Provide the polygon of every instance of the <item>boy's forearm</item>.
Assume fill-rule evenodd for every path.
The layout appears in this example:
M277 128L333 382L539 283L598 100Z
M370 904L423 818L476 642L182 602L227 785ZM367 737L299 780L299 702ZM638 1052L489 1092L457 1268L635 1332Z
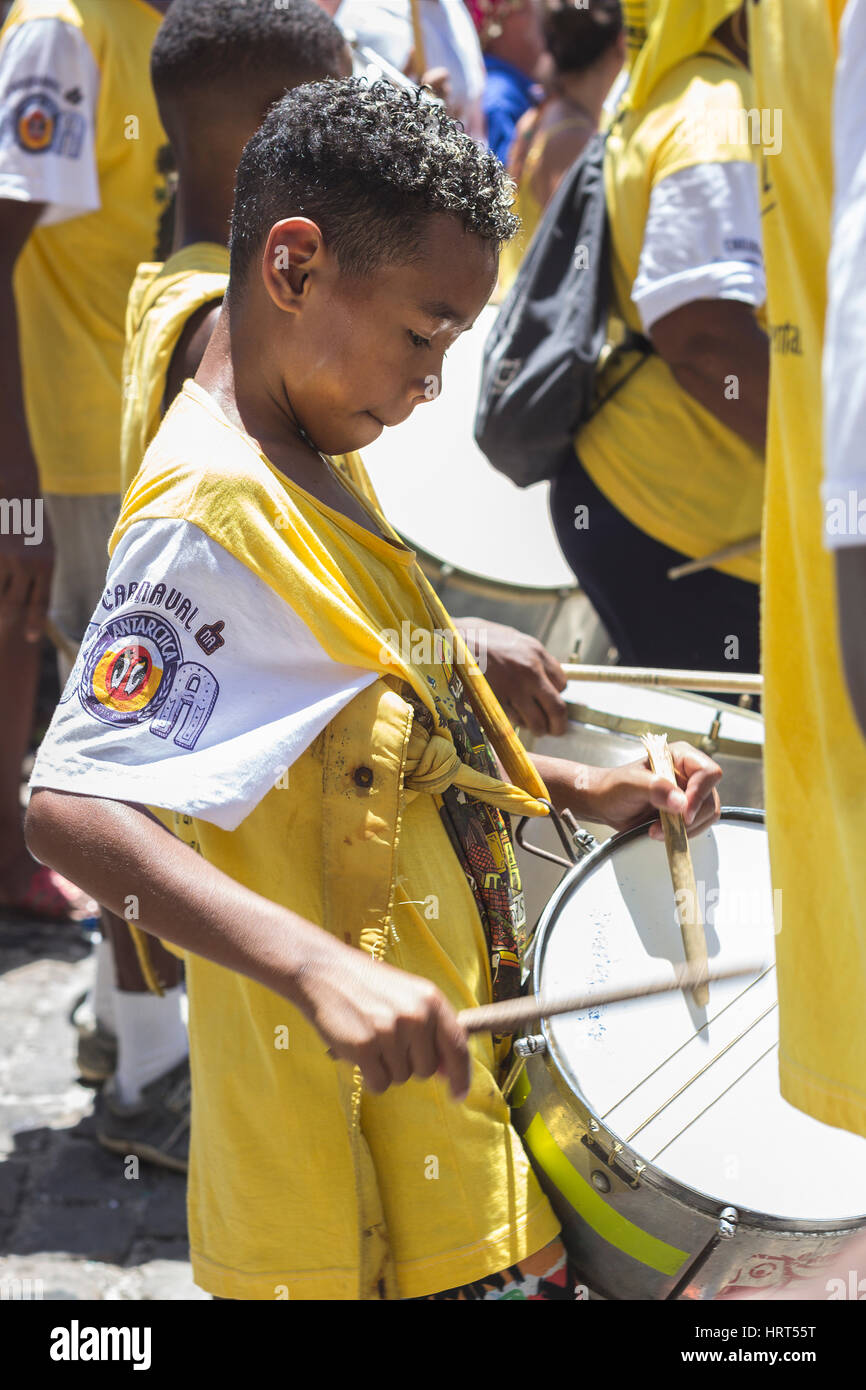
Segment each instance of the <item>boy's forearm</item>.
M144 810L121 802L38 788L33 794L25 827L30 850L119 916L128 915L130 897L135 898L136 924L175 945L245 975L297 1004L300 976L307 967L344 948L321 929L237 883L174 836Z
M548 788L554 808L558 813L567 809L580 819L599 820L603 819L598 810L598 794L605 769L589 765L576 763L566 759L533 753L530 758Z

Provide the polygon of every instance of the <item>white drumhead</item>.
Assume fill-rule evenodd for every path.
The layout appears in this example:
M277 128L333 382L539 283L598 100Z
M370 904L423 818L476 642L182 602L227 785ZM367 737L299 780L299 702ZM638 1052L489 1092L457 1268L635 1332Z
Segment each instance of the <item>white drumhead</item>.
M866 1215L866 1140L812 1119L782 1100L778 1078L778 1018L775 968L771 965L760 976L711 984L709 1005L703 1010L680 991L551 1019L546 1026L552 1054L598 1120L645 1160L674 1179L723 1203L781 1218L834 1222ZM642 834L609 842L610 850L565 892L544 930L534 986L547 996L671 976L666 962L682 962L683 950L664 846ZM766 832L762 823L731 816L690 842L699 896L703 901L711 966L774 958L773 906Z
M605 719L618 718L646 721L647 728L687 730L700 737L709 733L717 713L722 712L718 738L763 746L764 726L762 717L757 713L737 709L714 699L682 692L611 683L575 680L568 683L565 693L566 703L599 712Z
M492 468L473 440L473 426L479 387L484 343L497 311L490 305L483 310L472 329L461 336L448 353L443 372L443 391L438 398L417 406L409 420L394 429L387 429L362 455L388 519L412 545L461 570L512 585L546 588L575 588L576 579L560 552L548 513L548 484L521 490Z

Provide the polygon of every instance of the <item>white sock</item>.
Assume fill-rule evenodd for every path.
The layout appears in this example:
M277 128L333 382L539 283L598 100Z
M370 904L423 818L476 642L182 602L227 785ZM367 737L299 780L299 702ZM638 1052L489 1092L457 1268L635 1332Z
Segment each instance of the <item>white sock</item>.
M114 959L112 946L110 940L103 936L96 949L96 965L95 980L90 996L89 1002L96 1021L102 1027L112 1033L116 1033L116 1026L114 1002L115 984Z
M77 1026L91 1029L97 1024L110 1033L115 1034L114 999L115 980L113 954L110 941L104 938L97 943L92 959L94 972L93 981L82 1001L75 1010L74 1021Z
M134 993L114 990L114 1003L118 1049L118 1062L114 1081L116 1095L122 1104L129 1105L139 1103L142 1088L170 1070L188 1054L188 1038L182 1010L183 985L166 990L162 998L150 993Z

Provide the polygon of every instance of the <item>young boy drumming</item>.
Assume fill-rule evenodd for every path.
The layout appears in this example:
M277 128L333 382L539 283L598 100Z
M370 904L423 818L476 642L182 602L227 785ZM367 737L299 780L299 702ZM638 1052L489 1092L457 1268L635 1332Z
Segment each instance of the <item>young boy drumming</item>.
M466 1297L569 1296L557 1221L530 1170L497 1083L509 1040L465 1036L455 1011L519 992L523 913L507 813L544 814L544 802L623 828L664 809L683 812L693 834L718 816L718 766L683 744L674 748L683 791L653 777L642 762L609 771L526 755L406 546L327 457L362 448L428 398L447 349L475 319L495 285L499 247L516 229L502 167L444 114L387 85L344 80L298 87L273 108L246 148L237 175L228 295L198 372L173 403L128 494L112 540L106 611L99 610L35 767L27 830L32 851L118 912L134 904L139 923L182 951L187 965L194 1106L189 1183L190 1250L196 1281L219 1298L365 1299L427 1297L463 1288ZM406 621L412 650L388 640Z

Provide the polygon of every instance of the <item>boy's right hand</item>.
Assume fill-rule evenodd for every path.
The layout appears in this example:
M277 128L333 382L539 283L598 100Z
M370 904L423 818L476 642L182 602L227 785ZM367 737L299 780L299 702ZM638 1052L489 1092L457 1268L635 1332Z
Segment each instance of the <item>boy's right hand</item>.
M336 950L324 959L302 967L297 981L298 1005L314 1025L334 1057L360 1066L368 1090L380 1094L393 1084L401 1084L413 1076L425 1079L439 1072L448 1078L454 1099L464 1101L470 1085L470 1060L467 1035L447 1000L430 981L371 959L359 950L335 943Z

